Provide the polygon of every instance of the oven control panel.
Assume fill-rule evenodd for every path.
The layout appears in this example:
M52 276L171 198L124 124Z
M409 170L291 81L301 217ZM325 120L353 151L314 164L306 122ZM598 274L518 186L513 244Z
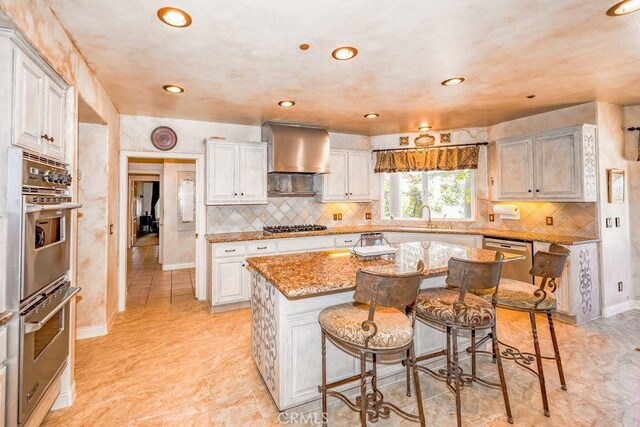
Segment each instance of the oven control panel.
M72 177L68 169L68 165L47 157L29 152L23 151L23 169L22 175L23 192L26 194L30 193L47 194L57 194L66 192L72 183Z

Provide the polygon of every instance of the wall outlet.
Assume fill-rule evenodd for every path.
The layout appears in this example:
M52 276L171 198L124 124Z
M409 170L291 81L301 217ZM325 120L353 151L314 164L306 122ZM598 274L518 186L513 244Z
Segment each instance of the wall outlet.
M611 228L612 226L612 218L606 218L605 220L605 224L606 228Z
M340 222L343 218L342 213L338 213L337 216L338 214L338 219Z
M620 217L616 217L615 220L615 227L621 227L621 219Z
M490 222L494 222L495 220L495 215L493 214L489 214L489 220Z
M623 290L623 282L618 282L618 292L622 292Z
M338 220L338 215L339 214L335 213L333 215L333 220L336 221Z
M546 225L551 226L553 225L553 217L548 216L547 218L546 216Z
M371 213L367 212L366 214L365 212L365 219L367 220L371 220L372 218L372 217Z

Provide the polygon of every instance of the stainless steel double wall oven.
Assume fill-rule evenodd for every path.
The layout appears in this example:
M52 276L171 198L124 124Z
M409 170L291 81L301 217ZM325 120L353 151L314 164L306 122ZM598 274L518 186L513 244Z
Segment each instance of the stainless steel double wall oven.
M24 150L11 148L9 152L9 187L20 187L19 209L10 213L10 237L17 252L13 256L13 267L19 278L7 284L13 288L8 294L8 306L16 306L20 315L16 330L18 348L16 378L18 401L16 411L18 424L24 423L38 405L43 396L66 366L69 351L70 333L70 301L80 290L70 284L71 248L70 236L71 212L81 206L72 202L70 195L71 176L67 165L56 160Z

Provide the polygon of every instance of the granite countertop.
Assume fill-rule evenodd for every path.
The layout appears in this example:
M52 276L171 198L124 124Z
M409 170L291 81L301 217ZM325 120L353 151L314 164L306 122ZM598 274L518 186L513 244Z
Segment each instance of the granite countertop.
M256 240L275 239L329 235L374 232L402 232L447 234L480 235L491 237L562 244L563 245L570 245L599 242L598 238L577 237L573 236L526 232L491 229L444 229L420 227L407 227L380 225L367 225L363 226L341 227L331 227L326 230L305 232L269 234L261 231L207 234L206 237L210 243L223 243Z
M357 271L362 268L383 271L405 272L414 270L419 260L423 260L425 267L422 276L428 277L446 274L448 261L452 257L481 261L489 261L494 259L496 252L488 250L435 242L416 242L393 245L398 248L395 261L380 260L364 261L351 255L349 249L344 249L258 257L253 257L246 260L250 267L264 277L288 299L296 299L352 290L355 288L355 280ZM505 254L507 261L522 259L525 257L512 254Z
M13 317L13 313L8 311L3 311L5 312L0 312L0 326L2 326L9 322L12 318Z

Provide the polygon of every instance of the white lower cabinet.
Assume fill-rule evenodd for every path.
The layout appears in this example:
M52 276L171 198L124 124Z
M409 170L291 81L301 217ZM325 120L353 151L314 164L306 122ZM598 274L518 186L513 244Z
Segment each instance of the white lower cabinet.
M246 266L244 258L224 258L213 262L214 280L212 296L212 301L213 305L226 304L244 301L250 298L248 287L248 274L245 267Z

